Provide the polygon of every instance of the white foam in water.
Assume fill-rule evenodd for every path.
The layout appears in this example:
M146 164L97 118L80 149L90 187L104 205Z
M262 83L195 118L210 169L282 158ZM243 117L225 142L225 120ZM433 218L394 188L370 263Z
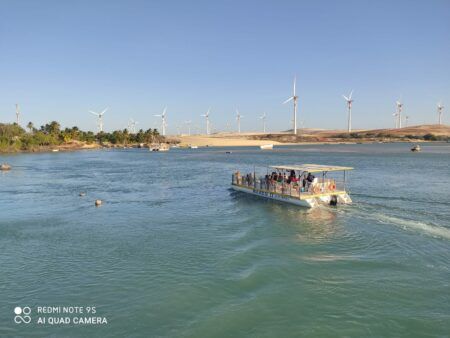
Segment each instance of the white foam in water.
M379 221L383 223L391 224L403 227L405 229L409 229L418 230L427 234L434 236L450 239L450 229L447 228L412 220L405 219L389 216L382 214L377 215Z

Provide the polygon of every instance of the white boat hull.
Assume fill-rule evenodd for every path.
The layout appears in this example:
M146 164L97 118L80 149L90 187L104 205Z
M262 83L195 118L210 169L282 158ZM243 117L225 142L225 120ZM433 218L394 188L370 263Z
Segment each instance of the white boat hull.
M264 198L278 201L292 204L304 207L312 208L317 206L321 204L330 204L330 200L334 194L337 198L337 204L349 204L352 202L348 194L344 191L328 194L320 194L311 196L311 198L298 198L287 195L284 195L276 193L258 189L254 189L243 186L232 184L231 186L233 190L242 192L257 196Z
M273 149L273 144L265 144L267 145L262 145L261 144L260 149L265 150L269 150Z

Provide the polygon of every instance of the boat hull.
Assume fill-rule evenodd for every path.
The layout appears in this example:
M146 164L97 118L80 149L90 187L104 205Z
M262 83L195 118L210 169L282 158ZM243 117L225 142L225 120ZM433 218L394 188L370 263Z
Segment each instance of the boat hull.
M232 184L231 187L233 190L246 193L268 199L291 204L304 207L311 208L318 206L322 204L329 204L333 196L337 196L337 204L348 204L352 203L351 199L345 191L342 191L331 194L323 194L313 195L309 198L298 198L267 191L258 189L254 189L244 186Z

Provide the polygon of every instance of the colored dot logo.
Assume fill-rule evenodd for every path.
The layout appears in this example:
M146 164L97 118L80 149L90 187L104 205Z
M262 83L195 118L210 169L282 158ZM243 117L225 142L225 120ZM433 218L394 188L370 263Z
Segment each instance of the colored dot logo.
M23 323L27 324L31 322L31 315L30 317L31 312L31 308L29 307L20 307L18 306L14 308L15 317L14 318L14 322L17 324Z

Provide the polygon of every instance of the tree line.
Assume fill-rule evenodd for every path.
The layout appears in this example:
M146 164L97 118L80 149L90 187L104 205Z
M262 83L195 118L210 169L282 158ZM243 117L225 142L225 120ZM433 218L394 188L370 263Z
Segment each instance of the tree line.
M38 150L38 148L55 146L75 141L84 142L88 144L96 143L103 144L126 145L144 143L157 143L164 142L164 137L160 135L157 129L149 129L145 131L141 129L135 133L131 133L126 129L109 132L99 132L96 134L91 131L83 131L76 127L61 129L61 125L56 121L51 122L36 128L32 122L27 123L26 130L16 123L6 124L0 122L0 151L6 152L19 151L27 151Z

